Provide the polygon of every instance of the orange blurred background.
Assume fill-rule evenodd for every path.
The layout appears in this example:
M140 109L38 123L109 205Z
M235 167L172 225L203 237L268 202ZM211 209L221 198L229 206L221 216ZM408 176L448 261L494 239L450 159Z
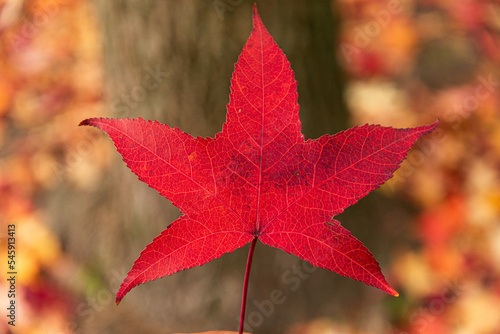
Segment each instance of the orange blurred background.
M407 227L392 225L384 229L393 238L403 237L412 241L393 247L384 272L402 296L398 298L378 298L375 315L367 315L369 326L333 315L296 321L292 315L282 333L373 333L418 334L471 333L500 334L500 94L500 4L493 1L418 1L340 0L331 3L341 15L341 32L336 57L347 74L345 100L349 108L351 125L370 123L404 127L426 124L441 118L439 129L418 143L394 178L377 191L386 197L405 201L411 216ZM0 333L90 333L85 324L99 312L113 312L113 322L121 317L113 302L115 291L105 284L74 254L67 252L65 234L48 218L55 205L48 206L46 201L62 187L76 193L90 191L100 183L116 159L112 145L94 132L75 127L84 118L109 114L105 99L102 36L94 3L87 0L4 0L0 2L0 262ZM15 328L8 325L5 308L9 304L7 254L8 227L15 223L17 284L16 289L17 320ZM234 2L232 15L251 16ZM115 328L111 322L96 330L105 334ZM59 209L64 210L65 198L58 198ZM119 272L116 282L125 276Z

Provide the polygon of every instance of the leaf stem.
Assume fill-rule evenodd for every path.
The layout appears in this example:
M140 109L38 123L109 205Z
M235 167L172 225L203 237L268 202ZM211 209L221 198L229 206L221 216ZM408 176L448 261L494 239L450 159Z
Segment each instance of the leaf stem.
M240 319L239 334L243 333L244 326L244 322L246 306L247 294L248 288L248 284L250 272L252 262L254 251L258 237L256 235L255 237L251 243L248 256L245 274L244 281L242 298L241 313Z

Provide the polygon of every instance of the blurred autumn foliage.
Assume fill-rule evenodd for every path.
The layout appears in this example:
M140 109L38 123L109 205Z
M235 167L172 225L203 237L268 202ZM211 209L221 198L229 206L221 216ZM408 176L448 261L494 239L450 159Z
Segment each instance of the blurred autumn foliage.
M92 152L97 155L94 161L81 159L88 143L95 140L84 133L75 131L75 125L82 116L103 113L100 54L95 18L88 1L0 1L0 225L1 287L0 300L4 311L9 302L6 291L7 255L7 224L16 224L16 268L18 273L16 285L17 317L16 327L7 326L6 312L2 312L0 323L0 332L29 333L69 333L69 326L77 313L76 308L82 291L79 287L64 283L78 265L64 252L60 238L46 219L46 211L40 203L44 196L64 181L76 187L87 187L107 164L108 154L105 147L95 147Z
M403 196L415 209L411 233L412 242L394 249L391 271L401 293L399 300L389 300L392 322L389 329L396 333L500 333L500 183L500 120L499 116L500 60L500 7L498 3L487 1L408 1L342 1L340 5L344 14L343 41L340 45L340 57L351 77L346 95L354 123L374 123L408 125L441 118L439 130L418 144L396 175L381 191L392 196Z
M339 314L327 314L313 320L290 314L290 328L278 328L282 333L375 333L418 334L471 333L500 334L500 86L500 5L494 1L380 0L339 0L331 3L341 15L341 32L335 55L348 77L344 93L352 124L375 123L400 127L417 126L441 118L440 128L416 146L394 178L378 191L386 200L401 203L401 211L389 213L380 229L388 240L401 240L393 245L384 272L400 294L399 299L376 294L370 313L346 317ZM0 262L0 308L7 306L7 224L16 224L18 322L15 327L8 326L5 316L1 312L0 331L6 333L82 333L98 312L105 312L110 323L100 322L98 332L112 332L127 326L135 309L112 305L114 291L101 288L101 279L71 251L63 230L52 221L47 200L62 187L76 193L90 191L99 185L116 157L110 144L96 132L82 131L75 126L84 118L110 114L104 92L104 67L102 57L102 36L94 3L87 0L0 0ZM245 1L215 1L209 6L215 21L225 15L251 16L239 5ZM67 198L57 199L59 209L64 210ZM145 333L149 319L141 319ZM273 324L273 314L264 320ZM120 272L112 286L119 284ZM335 295L336 291L326 290L325 294ZM288 308L286 303L279 306L280 310ZM243 44L233 46L238 52ZM226 36L211 36L220 40Z

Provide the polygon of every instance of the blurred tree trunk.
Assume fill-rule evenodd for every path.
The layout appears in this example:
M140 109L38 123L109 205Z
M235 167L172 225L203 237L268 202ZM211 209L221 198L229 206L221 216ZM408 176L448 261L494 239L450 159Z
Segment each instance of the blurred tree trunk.
M229 82L235 62L251 30L251 6L253 1L218 0L214 1L151 1L118 0L114 1L96 1L103 29L106 67L112 115L152 118L167 122L191 133L212 137L224 121L229 92ZM289 58L299 83L299 99L304 130L308 136L318 136L343 130L346 126L347 111L342 98L343 76L337 63L334 50L338 32L338 17L334 17L330 1L281 1L265 1L258 7L263 20L273 36ZM140 94L141 89L133 87L142 84L143 78L155 67L165 74L159 87Z
M213 1L191 0L176 1L156 0L94 1L102 27L109 113L104 116L156 119L194 135L213 136L220 130L225 119L231 74L238 56L251 30L251 13L253 1L217 0ZM237 328L241 288L247 248L199 268L192 269L135 289L125 298L113 318L106 312L100 312L86 329L98 331L105 324L113 332L154 332L166 328L177 331L187 331ZM335 46L338 36L339 20L329 0L307 1L276 0L258 3L258 8L265 25L288 57L296 74L304 133L310 138L346 129L347 113L342 97L344 78L336 61ZM114 294L118 286L115 276L129 269L141 250L172 221L180 214L169 202L137 179L117 157L115 167L105 178L90 207L82 209L82 217L74 217L76 226L84 226L68 242L68 247L78 248L78 254L98 267ZM274 286L285 290L282 274L298 262L296 258L260 246L258 264L250 289L249 314L255 307L250 301L267 299ZM254 329L253 333L277 333L291 323L290 319L299 319L325 305L316 301L325 299L323 291L304 288L294 302L273 315L273 322L265 321ZM281 256L281 267L275 265L275 256ZM336 275L329 274L328 281L333 284ZM121 319L125 316L127 320L126 330ZM143 319L135 324L131 319ZM323 314L332 310L325 308Z

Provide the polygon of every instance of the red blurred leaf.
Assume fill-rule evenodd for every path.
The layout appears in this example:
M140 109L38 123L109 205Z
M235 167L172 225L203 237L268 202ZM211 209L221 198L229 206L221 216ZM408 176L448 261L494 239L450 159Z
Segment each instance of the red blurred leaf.
M127 165L139 178L167 198L184 214L171 224L143 250L122 284L117 295L117 303L135 286L185 269L204 264L246 244L257 238L263 243L296 255L318 267L325 268L379 288L393 295L398 294L385 280L375 259L365 246L332 218L390 178L417 139L435 129L438 123L407 129L397 129L375 125L356 127L332 136L327 134L318 139L305 141L301 131L295 78L287 59L264 27L256 10L254 10L252 32L236 64L231 83L230 101L227 107L227 118L222 130L213 138L193 137L176 128L154 121L140 119L114 119L94 118L83 121L80 125L92 125L108 133Z
M446 200L421 215L419 219L419 233L425 246L424 248L426 256L434 271L448 277L455 277L461 273L463 260L462 255L456 248L451 246L455 237L462 231L465 224L466 214L466 203L465 198L459 195L450 195Z

